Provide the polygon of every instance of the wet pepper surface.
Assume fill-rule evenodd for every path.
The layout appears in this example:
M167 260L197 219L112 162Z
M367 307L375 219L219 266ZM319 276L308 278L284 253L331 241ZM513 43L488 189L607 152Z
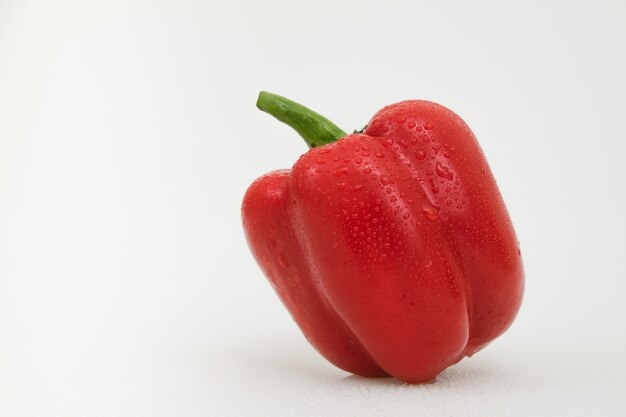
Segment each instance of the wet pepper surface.
M256 260L307 339L326 358L341 369L363 376L392 376L408 382L427 382L447 367L480 350L510 326L522 301L524 278L521 255L513 227L489 166L471 130L457 115L444 107L428 101L407 101L388 106L377 113L361 133L347 135L324 118L282 97L261 93L259 107L294 127L313 148L302 156L291 169L272 172L254 181L244 197L242 216L247 239Z

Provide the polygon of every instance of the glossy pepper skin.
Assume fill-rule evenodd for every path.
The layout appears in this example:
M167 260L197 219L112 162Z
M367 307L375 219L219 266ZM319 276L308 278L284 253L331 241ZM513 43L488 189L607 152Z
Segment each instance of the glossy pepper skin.
M242 209L243 226L252 254L309 342L332 363L348 372L369 377L389 375L410 383L428 382L449 366L483 348L510 326L520 306L523 292L523 269L518 242L505 206L485 158L470 128L455 114L441 105L425 101L406 101L386 107L377 113L363 131L317 146L300 157L291 170L274 171L256 180L245 194Z

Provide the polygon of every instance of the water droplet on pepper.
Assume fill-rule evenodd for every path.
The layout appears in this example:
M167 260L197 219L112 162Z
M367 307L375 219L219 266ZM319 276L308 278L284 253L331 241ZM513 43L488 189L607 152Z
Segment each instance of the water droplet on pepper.
M422 212L427 219L432 220L436 220L438 217L438 213L437 209L433 206L428 204L425 204L422 208Z
M454 174L450 171L448 167L445 166L440 163L436 163L436 171L438 176L442 178L444 178L448 180L452 180L454 176Z

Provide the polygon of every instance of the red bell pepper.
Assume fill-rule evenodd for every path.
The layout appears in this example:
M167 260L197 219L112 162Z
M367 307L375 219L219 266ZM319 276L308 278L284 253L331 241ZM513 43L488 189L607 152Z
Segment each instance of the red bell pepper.
M444 369L483 348L510 326L520 306L523 290L523 267L515 232L489 166L471 130L456 114L444 107L428 101L407 101L388 106L377 113L362 132L347 135L325 118L289 100L262 91L256 106L295 128L312 149L300 157L291 170L274 171L257 179L248 189L243 200L242 217L248 243L260 267L310 343L333 364L349 372L369 377L390 375L410 383L430 381Z

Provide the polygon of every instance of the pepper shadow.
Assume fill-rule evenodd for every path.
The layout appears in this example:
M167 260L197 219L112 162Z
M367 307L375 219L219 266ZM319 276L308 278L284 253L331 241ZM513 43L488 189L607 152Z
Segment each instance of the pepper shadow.
M359 387L400 387L420 389L426 389L459 386L485 381L498 377L497 370L486 366L482 363L462 362L445 370L433 380L421 383L416 383L410 384L392 377L374 378L368 378L355 375L350 375L343 378L343 381L352 385Z

